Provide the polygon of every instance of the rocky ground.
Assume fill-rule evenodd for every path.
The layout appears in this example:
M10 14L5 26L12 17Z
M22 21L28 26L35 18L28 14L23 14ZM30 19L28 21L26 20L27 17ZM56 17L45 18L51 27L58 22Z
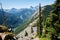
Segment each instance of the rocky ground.
M18 39L19 40L39 40L39 38L37 37L35 37L37 33L36 34L37 28L38 27L33 27L34 32L32 34L31 32L31 28L34 23L36 23L37 19L36 20L29 24L27 28L26 28L21 32L17 35ZM25 36L25 30L28 34L28 36Z

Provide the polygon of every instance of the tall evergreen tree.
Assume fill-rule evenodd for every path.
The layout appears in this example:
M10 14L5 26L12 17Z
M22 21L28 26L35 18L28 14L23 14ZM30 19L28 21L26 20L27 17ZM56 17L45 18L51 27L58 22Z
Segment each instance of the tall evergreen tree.
M39 19L37 23L37 33L41 38L42 32L42 23L41 25L42 21L41 10L41 4L39 4L39 16L38 17Z

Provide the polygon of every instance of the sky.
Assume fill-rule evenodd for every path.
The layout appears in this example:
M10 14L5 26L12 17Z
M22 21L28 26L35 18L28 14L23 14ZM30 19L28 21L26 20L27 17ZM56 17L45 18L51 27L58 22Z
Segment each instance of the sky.
M42 6L53 4L55 0L0 0L0 2L1 2L4 9L9 9L14 8L18 9L23 8L29 8L31 6L35 7L35 6L39 5L40 2Z

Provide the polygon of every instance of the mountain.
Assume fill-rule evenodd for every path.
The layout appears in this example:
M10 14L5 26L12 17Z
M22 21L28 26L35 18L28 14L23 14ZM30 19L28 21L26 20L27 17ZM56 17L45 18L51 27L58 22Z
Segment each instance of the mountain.
M32 15L30 18L20 25L14 29L15 32L13 33L17 34L24 30L30 23L34 22L35 23L31 25L33 26L38 26L35 24L39 24L37 22L39 18L38 19L39 13L38 15L39 11L40 10L36 10ZM42 8L42 13L43 19L46 18L48 17L46 16L48 16L50 11L53 9L51 5L47 5L43 7ZM36 22L33 21L37 20L36 21Z
M4 9L4 13L5 13L7 19L6 23L8 27L16 28L14 30L16 31L18 29L20 30L16 32L17 34L22 30L26 28L28 24L32 22L36 19L38 19L38 13L37 15L38 11L38 6L34 7L27 8L17 9L14 8L10 9ZM43 7L42 8L42 14L44 18L46 18L50 11L53 9L51 5L47 5ZM2 19L3 21L3 16L1 12L1 9L0 12L0 24L4 23L3 22Z
M9 27L15 28L16 27L22 23L30 17L31 17L31 15L36 11L30 8L26 8L18 9L13 8L11 9L4 9L4 13L6 17L6 25ZM4 19L1 9L0 11L0 25L4 23L3 20Z

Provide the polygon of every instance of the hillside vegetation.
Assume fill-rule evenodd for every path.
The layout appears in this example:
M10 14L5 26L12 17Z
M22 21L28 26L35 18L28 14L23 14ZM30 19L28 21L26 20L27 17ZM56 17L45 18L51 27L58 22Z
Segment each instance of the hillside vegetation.
M46 40L48 39L48 40L60 40L60 0L56 0L54 4L50 5L52 7L52 9L51 8L49 8L48 9L44 11L44 14L45 16L38 16L41 17L42 20L38 21L38 23L37 23L38 25L37 26L40 27L40 29L37 29L41 31L39 33L41 33L41 34L38 34L39 37L40 37L40 40L45 40L45 38L48 38ZM43 17L46 17L43 19ZM42 20L44 20L42 21ZM50 9L51 9L51 10ZM50 11L49 10L50 10ZM47 12L47 13L46 13ZM43 14L43 13L42 13ZM40 22L40 23L39 22ZM41 24L40 24L41 23ZM41 29L41 30L40 30Z

